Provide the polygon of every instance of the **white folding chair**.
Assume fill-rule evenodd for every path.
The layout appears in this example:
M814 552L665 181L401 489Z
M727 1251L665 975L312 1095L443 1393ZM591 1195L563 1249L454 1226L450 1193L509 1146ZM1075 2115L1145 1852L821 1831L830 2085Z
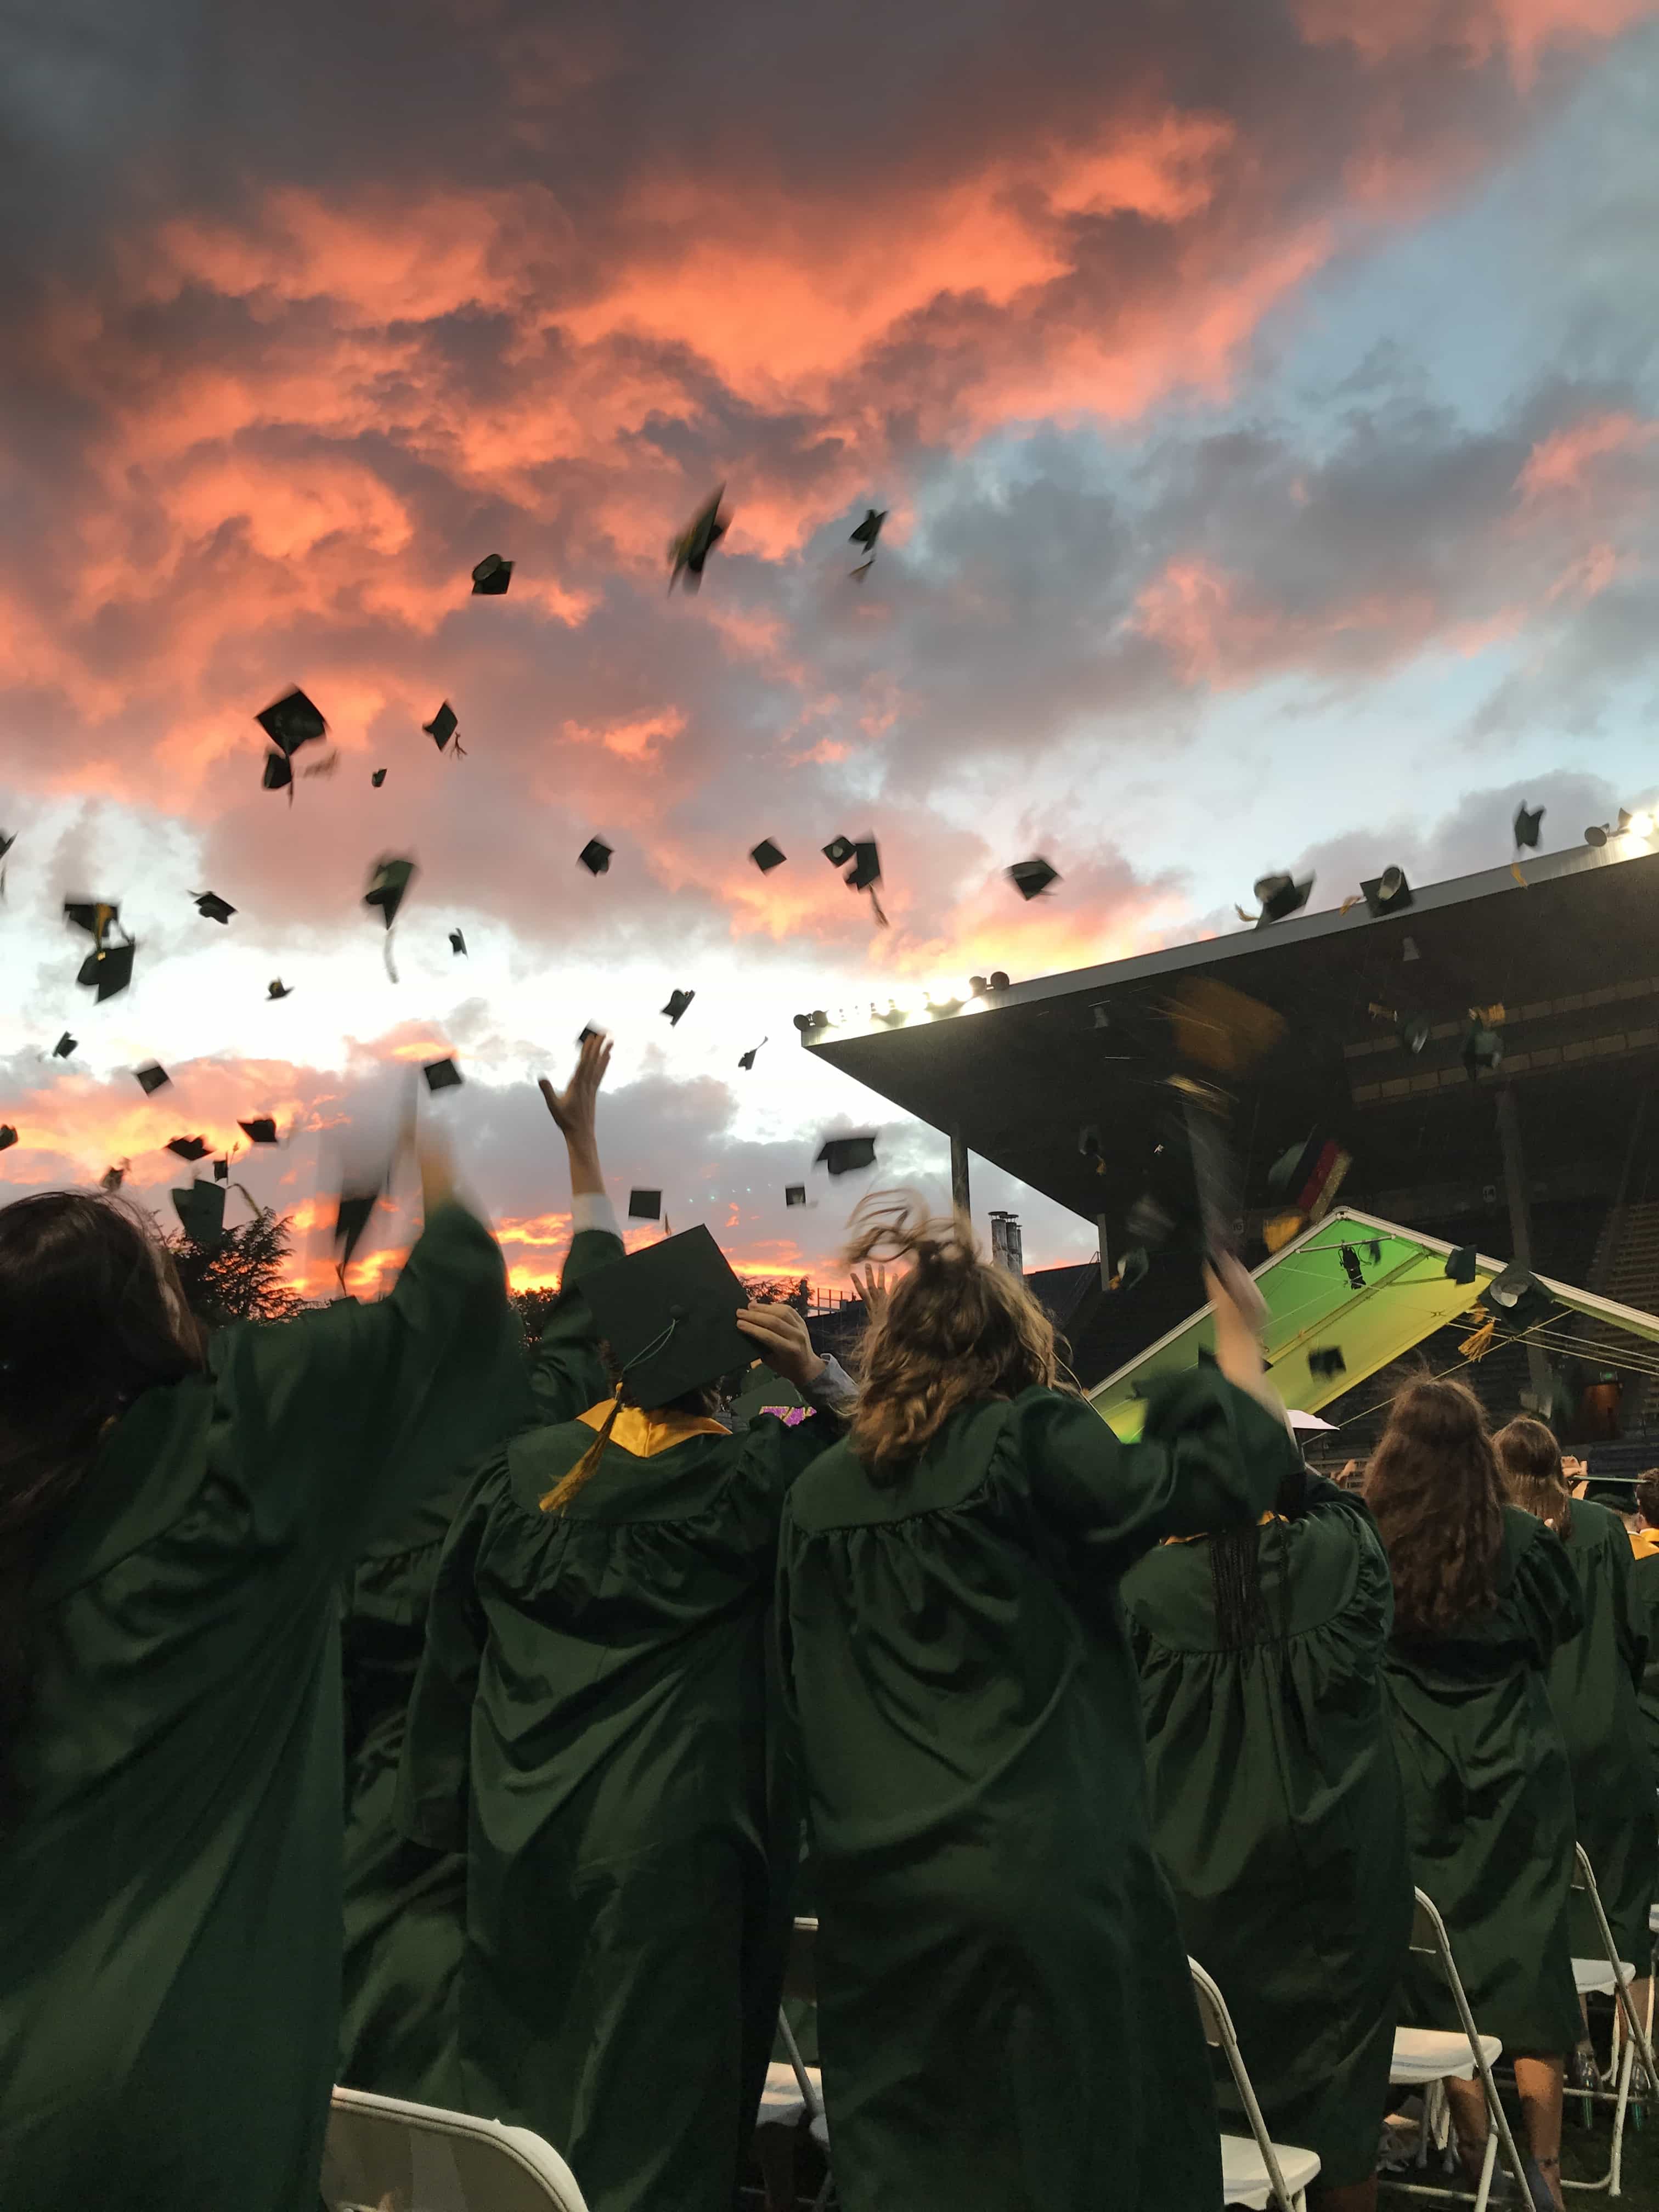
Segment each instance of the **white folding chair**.
M1613 1995L1615 2002L1613 2047L1615 2087L1572 2093L1614 2104L1609 2165L1604 2175L1592 2181L1563 2179L1564 2188L1595 2191L1606 2190L1611 2197L1621 2194L1622 2141L1634 2061L1639 2055L1649 2081L1659 2081L1647 2029L1638 2019L1629 1990L1638 1976L1634 1963L1619 1959L1617 1946L1604 1911L1590 1862L1582 1845L1577 1845L1573 1889L1588 1897L1601 1946L1600 1955L1572 1959L1575 1983L1581 1997L1592 1994Z
M554 2148L528 2130L343 2087L333 2091L321 2176L322 2201L328 2212L588 2212L585 2199L569 2168Z
M1280 2212L1305 2212L1305 2191L1321 2171L1318 2154L1302 2148L1276 2144L1269 2136L1245 2065L1226 2004L1217 1984L1199 1963L1189 1957L1189 1970L1206 2042L1223 2051L1252 2130L1253 2140L1221 2134L1224 2204L1238 2205L1260 2212L1273 2205Z
M1431 1899L1417 1889L1410 1945L1412 1952L1437 1959L1462 2026L1457 2032L1397 2026L1390 2067L1390 2086L1419 2087L1425 2093L1419 2163L1425 2163L1431 2135L1446 2142L1450 2157L1450 2119L1443 2083L1449 2079L1480 2079L1490 2117L1482 2171L1474 2201L1476 2212L1486 2212L1499 2146L1522 2193L1522 2203L1530 2201L1525 2169L1493 2080L1492 2064L1502 2052L1499 2039L1479 2033L1453 1955L1445 1923ZM1422 2183L1404 2183L1391 2176L1391 2185L1413 2194L1468 2203L1468 2191Z
M778 2013L778 2030L787 2052L787 2060L770 2062L755 2124L794 2128L804 2116L809 2118L809 2132L827 2160L825 2178L815 2203L814 2212L820 2212L833 2201L833 2176L828 2170L829 2137L820 2069L805 2065L782 2006ZM816 2003L814 1949L818 1923L815 1917L796 1917L785 1974L784 1995Z

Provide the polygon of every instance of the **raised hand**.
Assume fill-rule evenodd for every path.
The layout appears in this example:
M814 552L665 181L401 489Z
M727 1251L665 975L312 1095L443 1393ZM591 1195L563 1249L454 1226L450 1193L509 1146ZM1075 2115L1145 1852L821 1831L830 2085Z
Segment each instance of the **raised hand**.
M783 1304L750 1305L738 1310L737 1324L740 1331L755 1341L763 1360L778 1374L802 1391L823 1371L824 1362L813 1350L805 1318L793 1308Z
M611 1060L611 1042L604 1033L596 1031L587 1036L581 1047L574 1072L563 1092L558 1092L545 1076L539 1079L538 1086L551 1117L567 1139L591 1138L594 1132L597 1095Z

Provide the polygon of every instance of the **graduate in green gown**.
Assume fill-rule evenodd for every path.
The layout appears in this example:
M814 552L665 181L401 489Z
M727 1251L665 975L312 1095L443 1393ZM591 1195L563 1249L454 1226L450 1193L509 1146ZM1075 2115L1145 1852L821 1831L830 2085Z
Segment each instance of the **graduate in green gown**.
M429 1145L422 1163L426 1224L388 1300L223 1329L201 1347L166 1255L119 1205L69 1193L34 1195L0 1210L0 1547L4 1828L0 1836L0 2204L34 2212L106 2203L136 2212L300 2212L314 2205L336 2045L340 1990L342 1778L337 1589L364 1544L415 1506L424 1474L465 1456L488 1429L477 1389L516 1346L500 1252L486 1228L453 1198L447 1167Z
M1261 1525L1165 1542L1130 1569L1121 1588L1141 1680L1153 1843L1173 1888L1187 1950L1212 1972L1227 2001L1257 2097L1273 2138L1316 2152L1322 2169L1309 2203L1337 2212L1364 2212L1376 2203L1376 2158L1388 2090L1398 1986L1407 1957L1413 1910L1402 1797L1378 1679L1394 1613L1388 1561L1369 1511L1358 1497L1298 1468ZM1249 2131L1228 2075L1217 2091L1231 2132Z
M1480 1402L1458 1382L1425 1378L1401 1390L1366 1475L1364 1491L1389 1556L1396 1613L1383 1680L1405 1796L1413 1881L1440 1909L1478 2027L1498 2039L1514 2066L1538 2188L1558 2207L1564 2058L1580 2031L1569 1925L1575 1837L1571 1778L1565 1741L1550 1702L1547 1680L1557 1650L1578 1634L1584 1618L1577 1580L1564 1547L1545 1524L1507 1504ZM1437 1969L1413 1954L1401 2012L1413 2023L1455 2030L1458 2018ZM1448 2081L1462 2154L1471 2176L1478 2175L1488 2123L1480 2081Z
M1144 1441L1125 1447L1086 1401L1058 1388L1053 1327L1017 1277L979 1261L964 1223L929 1224L902 1199L869 1206L852 1256L911 1261L872 1325L853 1430L790 1492L780 1553L780 1620L787 1687L798 1717L819 1896L818 2024L832 2160L845 2212L1030 2212L1109 2205L1116 2212L1208 2212L1221 2201L1218 2138L1208 2063L1175 1908L1148 1833L1139 1688L1116 1595L1119 1577L1161 1538L1255 1520L1299 1462L1282 1412L1262 1384L1249 1279L1231 1262L1227 1291L1212 1282L1220 1364L1166 1383L1148 1404Z
M690 1231L622 1260L591 1122L565 1127L579 1226L614 1264L585 1268L582 1297L622 1371L621 1389L580 1416L532 1429L487 1460L452 1531L439 1571L399 1782L404 1826L430 1848L467 1851L466 1922L459 2005L462 2076L468 2110L536 2130L567 2157L593 2212L730 2212L765 2078L781 1980L798 1819L781 1818L769 1742L767 1665L778 1516L787 1485L838 1431L824 1393L851 1389L812 1353L803 1320L787 1307L750 1309L706 1231ZM715 1380L758 1352L821 1409L794 1428L767 1415L736 1435L719 1419ZM689 1242L713 1257L715 1308L681 1267Z
M1632 1591L1638 1620L1646 1634L1646 1655L1638 1694L1652 1783L1659 1789L1659 1469L1647 1470L1636 1479L1634 1525L1630 1536L1632 1556Z
M352 2087L449 2108L461 2102L454 2005L465 1917L465 1868L461 1852L430 1850L401 1834L393 1819L397 1774L435 1571L450 1523L471 1486L476 1462L470 1459L438 1468L417 1510L379 1537L355 1566L341 1613L346 1731L345 1916L339 2081ZM560 1297L525 1370L515 1362L480 1380L481 1451L539 1420L569 1420L608 1388L576 1287L586 1267L614 1255L610 1239L578 1227L562 1279ZM609 1058L609 1043L596 1031L586 1037L569 1089L559 1097L544 1079L542 1092L568 1115L589 1110Z

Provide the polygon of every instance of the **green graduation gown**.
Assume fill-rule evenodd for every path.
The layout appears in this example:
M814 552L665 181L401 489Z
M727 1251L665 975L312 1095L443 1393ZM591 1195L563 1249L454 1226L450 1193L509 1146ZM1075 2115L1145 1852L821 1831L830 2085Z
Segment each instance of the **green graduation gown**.
M1659 1543L1653 1540L1650 1531L1632 1540L1632 1596L1638 1622L1645 1632L1646 1651L1638 1695L1651 1784L1659 1788Z
M467 1921L459 1996L461 2066L469 2110L538 2131L568 2158L593 2212L730 2212L774 2037L799 1819L780 1818L769 1747L767 1664L777 1524L784 1490L835 1431L820 1413L793 1428L766 1418L739 1435L694 1432L647 1456L612 1441L599 1472L564 1510L550 1516L539 1503L593 1441L580 1422L531 1431L489 1461L451 1534L438 1574L400 1780L400 1818L428 1844L468 1852Z
M1358 2183L1372 2174L1387 2095L1397 1993L1413 1923L1403 1803L1378 1678L1394 1609L1388 1560L1369 1512L1358 1497L1310 1475L1304 1517L1267 1523L1258 1536L1262 1632L1243 1650L1218 1647L1208 1541L1162 1545L1128 1571L1121 1589L1141 1679L1153 1844L1173 1889L1187 1951L1212 1974L1226 1999L1258 2098L1274 2138L1319 2154L1322 2186ZM1218 2070L1218 2099L1232 2132L1249 2130L1225 2068Z
M1220 2201L1220 2167L1210 2073L1174 1905L1152 1848L1146 1804L1139 1692L1116 1595L1117 1577L1160 1537L1256 1516L1297 1460L1284 1424L1208 1371L1169 1384L1150 1404L1144 1443L1124 1447L1086 1402L1044 1388L957 1409L924 1453L888 1480L874 1480L847 1443L826 1454L789 1494L779 1555L785 1680L798 1717L820 1901L818 2028L836 2186L844 2212L1038 2212L1109 2206L1115 2212L1207 2212Z
M341 1618L346 1727L343 1984L338 2080L355 2087L453 2109L462 2102L453 2002L465 1923L465 1865L463 1853L432 1850L399 1833L392 1813L408 1706L424 1641L427 1613L444 1539L477 1470L471 1459L439 1468L420 1507L369 1547L350 1577ZM489 1449L537 1419L569 1419L605 1392L606 1378L577 1289L585 1271L619 1255L617 1240L601 1231L576 1235L562 1274L561 1293L525 1370L517 1358L502 1357L495 1373L479 1377L481 1425L477 1449Z
M342 1778L337 1587L366 1540L413 1503L406 1472L465 1456L480 1431L475 1382L514 1340L501 1255L487 1229L453 1204L434 1213L386 1302L228 1328L211 1340L209 1372L142 1395L104 1443L35 1583L42 1654L35 1706L21 1752L27 1806L20 1829L0 1845L0 2204L33 2212L112 2203L135 2212L313 2212L334 2063L340 1987Z
M1549 1695L1565 1739L1571 1771L1578 1838L1590 1861L1620 1956L1644 1966L1649 1950L1648 1912L1659 1882L1659 1836L1656 1835L1654 1790L1638 1697L1647 1656L1647 1627L1633 1592L1630 1539L1618 1515L1589 1500L1574 1500L1563 1541L1580 1588L1585 1624L1579 1635L1557 1650L1547 1676ZM1587 1899L1574 1900L1571 1940L1576 1956L1599 1956L1603 1946Z
M1573 1869L1574 1811L1567 1751L1548 1698L1546 1676L1556 1648L1577 1634L1583 1620L1577 1582L1564 1547L1545 1525L1517 1509L1505 1505L1496 1604L1491 1612L1431 1642L1392 1638L1383 1677L1406 1802L1413 1881L1441 1910L1477 2026L1501 2039L1508 2056L1565 2052L1577 2042L1581 2021L1571 1963L1569 1899ZM1435 1963L1413 1954L1402 1991L1402 2015L1413 2022L1455 2030L1458 2018Z

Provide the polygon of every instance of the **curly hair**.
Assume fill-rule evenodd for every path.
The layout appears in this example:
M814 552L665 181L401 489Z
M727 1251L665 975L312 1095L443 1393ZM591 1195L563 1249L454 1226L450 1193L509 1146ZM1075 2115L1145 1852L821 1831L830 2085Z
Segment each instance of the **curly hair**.
M1564 1474L1559 1443L1548 1425L1535 1419L1523 1415L1512 1420L1492 1439L1503 1485L1508 1501L1547 1523L1564 1539L1571 1528L1572 1498Z
M1426 1376L1406 1383L1394 1398L1386 1430L1368 1465L1363 1490L1387 1550L1395 1589L1396 1634L1410 1641L1443 1635L1491 1612L1496 1602L1498 1565L1503 1543L1503 1493L1497 1460L1480 1402L1465 1385Z
M1064 1387L1053 1324L1020 1278L981 1259L966 1218L933 1219L915 1193L882 1192L868 1195L854 1213L847 1261L911 1261L863 1340L860 1397L848 1431L851 1447L873 1474L893 1468L920 1455L959 1406L1011 1396L1035 1384Z

